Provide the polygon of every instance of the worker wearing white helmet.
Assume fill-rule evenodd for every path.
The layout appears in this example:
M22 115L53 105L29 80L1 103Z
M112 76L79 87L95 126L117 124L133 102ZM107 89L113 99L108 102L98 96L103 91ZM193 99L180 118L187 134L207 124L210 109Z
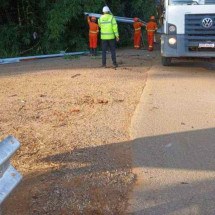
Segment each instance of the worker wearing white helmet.
M103 9L103 13L111 12L108 6L104 6Z
M104 6L103 8L103 12L104 14L99 18L98 23L101 30L102 50L102 67L106 67L106 55L107 47L109 46L110 48L112 61L113 63L113 67L115 68L117 67L116 56L116 50L115 52L116 46L116 40L119 41L118 25L117 24L116 20L113 15L112 15L108 6Z

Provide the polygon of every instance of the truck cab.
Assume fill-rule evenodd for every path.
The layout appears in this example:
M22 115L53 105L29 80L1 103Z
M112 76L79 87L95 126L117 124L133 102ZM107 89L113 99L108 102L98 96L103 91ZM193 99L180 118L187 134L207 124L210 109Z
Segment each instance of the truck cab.
M162 64L165 66L170 66L172 58L215 58L215 0L164 0L163 5L164 9L163 18L163 32L161 36L161 48Z

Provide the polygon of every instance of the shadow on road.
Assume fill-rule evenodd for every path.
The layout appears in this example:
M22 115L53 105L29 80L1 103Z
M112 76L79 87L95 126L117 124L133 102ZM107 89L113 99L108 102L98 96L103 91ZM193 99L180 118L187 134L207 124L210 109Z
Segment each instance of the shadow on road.
M25 201L28 206L29 214L41 214L41 211L33 213L39 205L48 214L59 214L60 209L53 210L55 203L50 200L55 197L61 202L65 196L69 199L75 199L75 202L70 201L70 204L82 204L86 201L94 201L91 206L91 210L82 210L83 214L107 214L108 210L113 211L109 214L124 214L121 209L111 208L110 204L115 205L125 200L132 188L132 183L124 180L132 180L122 176L128 174L128 177L132 177L129 172L131 168L140 167L149 169L157 168L172 171L183 170L194 174L204 170L205 180L198 178L192 181L179 181L178 184L169 185L160 189L149 189L144 194L143 209L132 214L156 215L173 214L186 214L187 209L195 214L215 214L215 174L212 173L215 171L215 128L196 130L185 132L168 134L137 139L132 141L101 146L70 150L64 153L47 157L37 162L59 164L61 168L41 173L37 173L27 176L12 198L10 198L7 205L17 200L20 204L17 204L10 207L5 214L10 214L15 211L19 214L21 201ZM71 210L69 214L79 214ZM80 164L83 166L75 167L74 164ZM23 189L28 196L22 195ZM133 163L129 156L133 155ZM153 205L149 204L153 201ZM106 202L104 207L104 200ZM48 205L47 207L42 205Z
M185 63L182 59L181 61L179 60L175 60L177 61L173 61L171 64L172 67L185 68L183 67L194 69L195 67L202 68L208 70L210 70L215 71L215 61L207 61L195 60L185 61Z
M215 182L213 177L209 180L205 180L201 182L194 182L191 184L180 184L154 191L155 190L151 190L145 193L146 196L150 196L152 192L156 192L157 199L152 198L148 198L146 202L155 201L159 201L159 202L150 207L146 207L146 208L142 210L138 210L132 213L126 213L129 215L187 215L211 215L215 214L215 195L214 197L215 189ZM173 195L167 195L170 191L175 193ZM178 195L182 193L184 195Z
M138 162L134 164L136 168L144 166L149 167L170 168L175 169L196 170L215 171L215 128L210 128L212 129L207 129L190 131L186 132L169 134L165 135L149 137L144 138L135 140L132 142L132 146L134 153L140 155L137 158Z
M133 167L142 167L144 172L142 186L147 185L143 192L138 194L138 198L142 198L142 201L138 199L136 204L138 205L137 208L142 208L142 210L130 214L141 215L161 215L172 214L189 215L194 214L198 215L207 214L215 214L215 179L215 128L210 129L194 130L192 131L149 137L134 140L132 145L134 156ZM150 172L154 172L152 174L153 178L150 177ZM148 187L152 181L153 185Z
M132 147L132 149L135 154L139 154L140 158L136 159L140 162L135 163L133 167L143 167L141 166L152 167L181 169L194 170L198 170L215 171L215 128L211 129L197 130L186 132L169 134L165 135L148 137L124 143L116 143L108 145L78 149L63 154L63 162L79 162L88 164L88 167L73 170L71 171L92 170L96 172L100 171L113 170L121 168L126 168L125 158L123 157L124 153L123 149ZM62 161L62 154L56 154L56 155L48 157L42 160L42 162L52 162L57 163ZM122 162L113 164L115 160L109 160L113 157L121 157ZM105 165L101 168L100 163ZM101 160L96 159L102 156ZM142 153L136 153L135 151L138 151Z

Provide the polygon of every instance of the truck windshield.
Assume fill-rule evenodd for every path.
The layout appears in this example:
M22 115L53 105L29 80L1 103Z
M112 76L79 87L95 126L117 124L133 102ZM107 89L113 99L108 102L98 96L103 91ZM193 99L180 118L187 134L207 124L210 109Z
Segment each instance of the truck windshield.
M215 5L215 0L169 0L169 4L172 5Z

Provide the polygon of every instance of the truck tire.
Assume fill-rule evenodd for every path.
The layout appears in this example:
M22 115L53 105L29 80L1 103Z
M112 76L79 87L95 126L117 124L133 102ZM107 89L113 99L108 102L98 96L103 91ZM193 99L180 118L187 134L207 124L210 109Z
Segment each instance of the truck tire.
M161 61L162 59L162 65L165 66L170 66L171 64L171 58L169 57L163 57L163 55Z

